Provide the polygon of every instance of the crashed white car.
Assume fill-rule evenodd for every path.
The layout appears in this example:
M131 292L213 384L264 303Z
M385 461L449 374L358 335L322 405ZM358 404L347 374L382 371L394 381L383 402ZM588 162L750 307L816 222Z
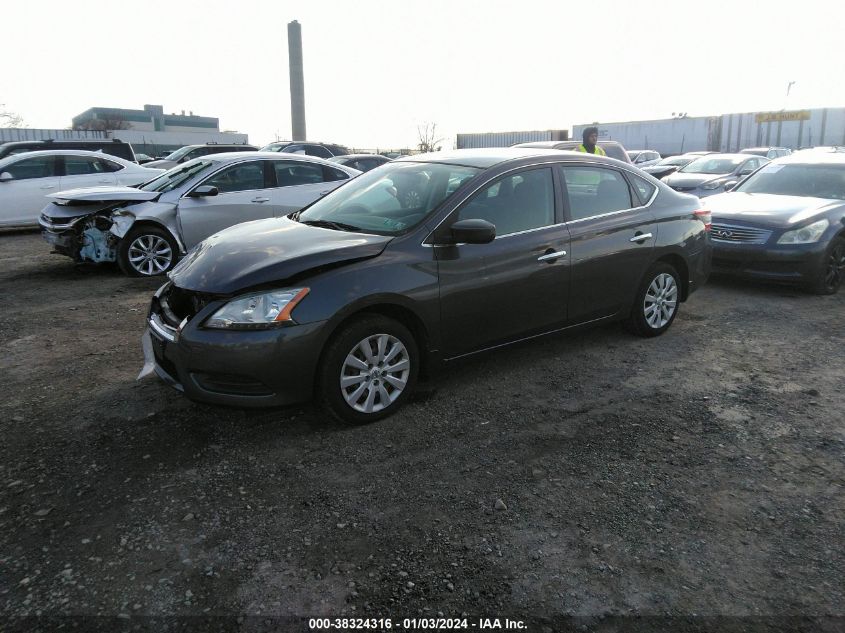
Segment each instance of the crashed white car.
M293 213L361 173L354 169L309 156L254 151L209 155L179 165L138 187L96 187L66 191L50 195L55 201L43 209L39 222L44 239L59 253L69 256L78 262L117 262L125 274L132 276L160 276L171 269L182 255L204 239L234 224Z

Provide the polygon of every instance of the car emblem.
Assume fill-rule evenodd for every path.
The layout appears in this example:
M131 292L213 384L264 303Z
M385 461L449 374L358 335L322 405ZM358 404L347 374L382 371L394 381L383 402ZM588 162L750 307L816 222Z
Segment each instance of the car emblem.
M726 230L718 230L715 232L718 237L729 238L733 236L733 235L732 231Z

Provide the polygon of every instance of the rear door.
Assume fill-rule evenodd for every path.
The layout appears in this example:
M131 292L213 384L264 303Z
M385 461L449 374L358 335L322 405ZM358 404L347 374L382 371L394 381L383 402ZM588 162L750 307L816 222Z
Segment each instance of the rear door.
M453 357L509 341L552 330L566 322L569 276L569 233L562 219L554 186L554 170L550 166L523 170L502 176L478 191L454 212L435 233L434 246L440 284L441 332L445 357ZM437 235L443 235L454 222L475 217L496 225L496 238L492 243L446 245Z
M217 196L192 197L184 196L178 203L177 211L183 239L188 249L207 237L230 226L244 222L272 217L276 214L276 209L272 203L268 169L269 161L254 160L236 163L225 167L196 186L216 186L219 192Z
M91 156L66 154L56 157L61 166L61 179L60 186L62 190L67 190L88 187L116 185L117 181L115 171L105 159Z
M608 166L569 164L560 167L565 193L565 211L571 239L571 287L569 309L570 323L579 323L605 317L629 310L636 291L651 261L657 233L655 219L647 205L654 193L655 186L637 177L643 189L632 188L622 171Z
M277 215L285 215L295 212L331 191L348 180L349 176L342 170L317 163L302 161L281 159L268 161L272 164L272 177L275 183L275 188L268 193Z
M41 211L50 201L45 196L60 190L59 185L60 181L54 156L41 156L21 159L0 169L0 173L9 173L13 179L0 183L0 225L10 226L36 224Z

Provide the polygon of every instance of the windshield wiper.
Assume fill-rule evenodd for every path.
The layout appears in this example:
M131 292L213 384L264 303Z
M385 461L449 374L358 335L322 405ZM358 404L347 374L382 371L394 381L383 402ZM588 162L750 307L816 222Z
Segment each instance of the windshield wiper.
M356 232L361 230L360 227L344 223L325 220L307 220L301 223L306 225L345 231L352 232Z

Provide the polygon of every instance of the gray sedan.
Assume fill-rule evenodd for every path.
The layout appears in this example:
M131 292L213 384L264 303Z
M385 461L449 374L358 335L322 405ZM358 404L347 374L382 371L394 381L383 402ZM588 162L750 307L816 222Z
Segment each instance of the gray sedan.
M700 198L728 191L739 182L763 165L767 164L769 160L765 158L746 154L729 154L708 154L689 163L663 179L665 183L677 191L695 195Z
M286 215L301 209L360 173L354 169L309 156L256 152L239 152L201 157L174 168L136 188L128 187L96 187L66 191L51 195L56 201L44 208L39 221L44 239L58 252L80 262L117 262L123 271L129 276L156 276L168 272L182 255L205 238L234 224Z

